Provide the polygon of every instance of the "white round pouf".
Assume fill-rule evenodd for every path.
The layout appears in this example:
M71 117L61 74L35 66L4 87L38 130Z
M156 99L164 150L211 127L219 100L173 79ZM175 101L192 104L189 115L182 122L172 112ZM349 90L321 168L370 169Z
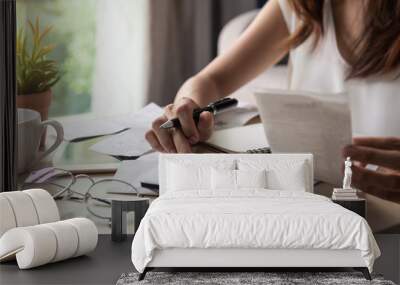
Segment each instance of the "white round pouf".
M60 219L59 212L56 204L53 198L46 190L40 189L29 189L22 192L29 195L33 202L39 219L39 224L49 223L61 220Z
M15 216L13 210L9 201L5 197L0 194L0 238L6 232L10 229L14 228L17 226Z

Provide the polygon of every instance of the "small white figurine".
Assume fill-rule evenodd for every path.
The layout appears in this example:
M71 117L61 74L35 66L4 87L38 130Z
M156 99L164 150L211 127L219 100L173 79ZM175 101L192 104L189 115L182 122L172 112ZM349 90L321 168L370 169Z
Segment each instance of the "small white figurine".
M352 171L351 166L352 166L352 162L350 159L350 157L347 157L344 163L345 165L344 175L343 184L343 189L352 189L351 186L352 175Z
M335 200L358 200L357 189L353 189L351 186L352 175L352 171L351 166L352 166L352 162L350 157L347 157L344 163L345 167L344 174L343 184L342 188L334 188L334 190L332 194L332 199Z

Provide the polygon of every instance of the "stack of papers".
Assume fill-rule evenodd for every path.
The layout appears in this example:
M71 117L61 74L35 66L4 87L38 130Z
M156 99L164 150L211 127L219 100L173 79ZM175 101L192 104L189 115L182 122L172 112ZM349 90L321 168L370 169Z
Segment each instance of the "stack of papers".
M358 198L356 189L349 189L335 188L332 195L332 199L335 200L357 200Z

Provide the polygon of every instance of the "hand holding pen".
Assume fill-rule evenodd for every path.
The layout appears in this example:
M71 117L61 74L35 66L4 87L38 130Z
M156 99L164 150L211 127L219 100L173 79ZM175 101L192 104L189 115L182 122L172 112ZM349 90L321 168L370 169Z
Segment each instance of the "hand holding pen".
M237 99L225 98L212 103L201 109L191 98L184 97L174 104L167 105L165 108L165 114L158 118L153 122L152 129L146 133L146 139L154 149L161 152L180 153L191 152L191 145L201 141L205 141L210 137L213 130L214 120L213 115L225 109L233 107L237 105Z
M203 108L197 108L193 110L193 118L196 124L197 125L199 121L200 115L203 112L210 112L214 114L215 115L219 112L236 106L238 102L237 99L228 98L224 98L212 103ZM177 128L181 128L181 124L180 123L179 118L174 118L169 120L160 126L160 128L164 129Z

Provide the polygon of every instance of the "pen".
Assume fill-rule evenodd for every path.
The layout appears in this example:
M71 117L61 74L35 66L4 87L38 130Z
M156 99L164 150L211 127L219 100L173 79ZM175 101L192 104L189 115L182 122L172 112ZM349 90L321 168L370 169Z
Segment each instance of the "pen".
M198 108L193 110L193 118L196 124L197 125L201 113L206 111L209 112L213 113L214 115L223 110L225 110L229 108L234 107L238 104L238 100L233 98L224 98L209 104L209 105L203 108ZM160 126L161 129L167 129L175 127L176 128L180 128L181 126L180 122L178 118L174 118L174 119L169 120Z

